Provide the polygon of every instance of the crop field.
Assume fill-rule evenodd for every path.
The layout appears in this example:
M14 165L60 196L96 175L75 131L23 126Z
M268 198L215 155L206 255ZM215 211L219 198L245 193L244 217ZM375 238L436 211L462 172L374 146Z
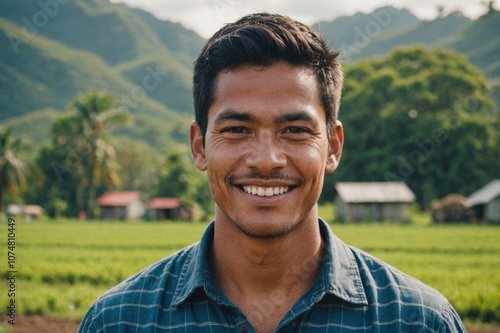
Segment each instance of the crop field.
M145 267L189 244L196 242L206 227L204 223L161 222L91 222L81 223L74 220L56 220L58 221L17 222L15 256L16 274L16 296L17 314L37 314L77 319L81 318L94 299L111 287ZM435 288L447 297L468 325L500 325L500 226L454 225L426 225L378 223L374 224L332 224L333 231L343 240L374 255ZM4 278L0 283L0 306L5 310L10 299L5 291L8 281ZM6 267L8 261L6 248L2 252L2 265ZM2 238L6 237L3 229L0 234Z

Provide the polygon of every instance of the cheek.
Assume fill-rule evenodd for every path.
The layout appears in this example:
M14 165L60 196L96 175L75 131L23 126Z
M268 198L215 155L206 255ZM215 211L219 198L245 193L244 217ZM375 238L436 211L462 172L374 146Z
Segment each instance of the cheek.
M294 159L296 165L304 174L304 176L309 175L309 177L313 177L315 175L320 175L324 174L326 162L326 150L322 151L319 147L314 147L314 149L306 149L299 152L299 150Z

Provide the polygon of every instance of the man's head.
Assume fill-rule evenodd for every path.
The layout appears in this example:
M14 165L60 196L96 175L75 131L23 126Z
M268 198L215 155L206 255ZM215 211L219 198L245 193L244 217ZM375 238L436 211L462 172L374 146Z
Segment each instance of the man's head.
M337 118L343 81L343 75L338 59L338 53L330 50L321 36L308 26L281 15L260 13L246 16L235 22L225 26L213 35L202 50L195 64L193 80L193 92L195 112L195 119L201 130L204 140L207 128L208 110L213 101L216 90L216 81L218 74L243 65L269 66L282 61L294 65L309 67L313 69L317 77L321 103L326 113L327 129L332 128Z

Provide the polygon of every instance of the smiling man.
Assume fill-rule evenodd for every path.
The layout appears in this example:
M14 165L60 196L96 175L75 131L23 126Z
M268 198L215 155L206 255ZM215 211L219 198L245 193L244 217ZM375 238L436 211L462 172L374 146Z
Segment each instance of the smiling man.
M343 243L318 216L317 201L321 192L325 173L334 172L340 160L343 142L343 128L337 117L343 79L338 57L311 28L281 15L253 14L225 26L208 41L195 64L193 84L196 119L190 127L191 150L196 167L208 174L210 190L216 204L215 217L199 242L156 263L107 292L91 306L80 327L80 332L465 332L459 317L445 298L436 291L363 252Z

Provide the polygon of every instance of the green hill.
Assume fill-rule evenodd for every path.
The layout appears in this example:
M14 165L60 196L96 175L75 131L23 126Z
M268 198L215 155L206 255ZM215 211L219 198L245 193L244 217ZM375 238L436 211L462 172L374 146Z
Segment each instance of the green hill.
M154 56L145 57L126 63L120 65L115 68L118 73L136 85L143 87L148 96L165 105L184 114L192 114L191 71L177 62L164 57Z
M368 14L358 13L352 16L341 17L332 21L316 23L313 27L325 36L329 44L340 50L345 63L376 56L381 56L389 53L398 46L422 44L428 47L442 47L452 49L466 56L470 62L478 67L487 75L493 77L500 77L500 34L500 12L492 10L487 14L473 21L465 17L458 12L454 12L445 17L441 17L428 21L421 21L412 14L404 9L398 10L392 7L382 7Z
M471 20L463 16L459 16L454 14L451 14L445 17L441 17L430 21L420 21L411 26L400 29L383 32L373 40L374 41L365 47L353 58L366 58L380 55L384 55L396 47L400 46L422 44L430 46L435 45L439 46L439 40L451 36L470 24Z
M152 15L137 9L132 9L122 4L113 4L106 0L84 0L64 3L21 0L5 0L0 3L0 66L0 121L4 124L13 125L37 143L47 139L50 126L56 115L65 111L70 103L80 94L91 90L107 92L117 96L120 104L134 116L134 127L116 130L115 135L126 135L161 149L187 141L187 127L192 116L191 73L192 62L203 43L203 39L195 33L175 23L158 20ZM31 122L39 124L39 129L33 132L29 126Z
M441 42L442 46L452 49L463 54L468 58L470 62L480 68L488 75L496 77L500 77L500 34L497 33L500 31L500 11L496 11L481 17L468 26L467 28L459 32L451 38Z
M51 39L59 41L74 48L89 51L98 55L105 61L112 65L146 55L157 53L161 54L165 50L164 46L142 20L123 4L112 4L106 0L95 0L71 1L61 5L56 1L51 2L51 6L42 6L40 2L24 0L2 0L0 4L0 15L23 27L28 32L35 36L42 35Z
M124 93L133 88L132 84L122 79L117 73L113 72L105 62L95 55L89 52L71 49L60 43L40 36L33 38L27 38L20 27L0 18L0 48L4 51L0 53L0 105L0 120L15 116L20 116L35 110L47 107L62 109L80 92L85 92L90 89L99 90L106 90L116 94Z
M180 24L168 21L163 21L158 19L149 12L136 8L132 8L132 10L156 35L166 48L187 61L190 69L192 65L192 62L197 58L199 53L205 42L204 39L194 32L185 28Z
M329 44L334 48L344 50L351 49L351 53L344 52L343 56L345 61L349 62L359 57L359 53L368 45L372 43L373 39L385 32L398 31L414 25L419 22L419 19L406 9L397 9L391 6L388 6L377 9L369 14L359 12L351 16L343 16L331 21L321 21L313 25L313 28L324 36Z

